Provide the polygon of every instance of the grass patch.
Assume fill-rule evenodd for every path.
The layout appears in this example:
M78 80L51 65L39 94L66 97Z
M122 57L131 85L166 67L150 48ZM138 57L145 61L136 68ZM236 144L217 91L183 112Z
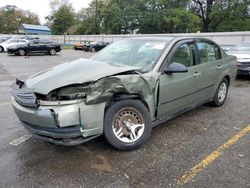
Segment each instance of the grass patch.
M63 46L63 49L73 49L73 46Z

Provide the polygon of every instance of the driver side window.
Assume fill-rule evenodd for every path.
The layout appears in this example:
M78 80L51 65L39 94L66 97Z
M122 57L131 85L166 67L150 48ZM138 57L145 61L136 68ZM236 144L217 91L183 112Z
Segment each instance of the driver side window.
M189 67L195 65L195 47L193 43L186 43L181 45L175 50L175 51L170 59L170 64L174 63L178 63L182 64L187 67Z

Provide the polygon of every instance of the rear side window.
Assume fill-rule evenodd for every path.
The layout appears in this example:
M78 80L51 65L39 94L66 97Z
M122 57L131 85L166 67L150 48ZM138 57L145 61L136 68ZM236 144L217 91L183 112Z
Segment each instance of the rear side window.
M202 63L212 62L220 59L221 59L221 52L219 47L215 44L204 42L197 42L197 46L199 51L200 57L201 64Z

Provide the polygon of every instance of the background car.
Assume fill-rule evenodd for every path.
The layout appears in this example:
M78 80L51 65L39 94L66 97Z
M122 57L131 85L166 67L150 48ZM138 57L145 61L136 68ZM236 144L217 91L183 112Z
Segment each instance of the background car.
M90 43L90 41L80 41L79 43L75 43L73 47L75 50L84 50L85 49L85 45L91 44Z
M250 75L250 41L248 42L244 42L237 45L231 48L227 51L227 54L233 55L237 57L238 62L237 67L238 71L238 75Z
M26 36L22 36L19 38L29 40L30 41L35 40L39 40L39 37L28 36L24 35Z
M48 41L44 41L34 40L24 44L19 45L15 45L8 48L7 50L8 54L12 54L19 55L23 56L29 53L43 53L52 55L56 55L56 53L61 51L61 47L60 45L53 42Z
M11 38L12 37L0 37L0 43L1 43Z
M23 39L19 38L11 38L13 39L9 39L1 43L0 44L0 52L8 51L7 50L7 48L11 46L18 45L20 45L28 43L28 40Z
M93 43L89 43L91 44L87 45L87 49L84 51L96 52L101 50L107 46L108 45L110 44L107 42L95 42Z

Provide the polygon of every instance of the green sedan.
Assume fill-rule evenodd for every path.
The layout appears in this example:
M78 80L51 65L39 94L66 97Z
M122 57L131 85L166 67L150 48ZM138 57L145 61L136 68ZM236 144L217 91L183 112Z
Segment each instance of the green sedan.
M34 135L38 138L49 142L61 145L74 145L83 143L104 134L107 141L114 147L121 150L133 150L144 144L149 138L153 127L203 104L208 103L217 107L223 105L227 97L229 85L235 80L237 70L236 57L225 54L221 48L211 40L199 38L139 37L134 37L121 40L106 47L90 59L79 59L72 62L65 63L38 73L30 77L24 82L17 79L11 88L12 97L11 101L15 112L23 125Z

